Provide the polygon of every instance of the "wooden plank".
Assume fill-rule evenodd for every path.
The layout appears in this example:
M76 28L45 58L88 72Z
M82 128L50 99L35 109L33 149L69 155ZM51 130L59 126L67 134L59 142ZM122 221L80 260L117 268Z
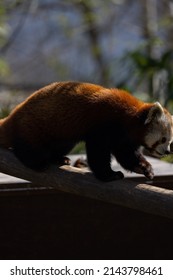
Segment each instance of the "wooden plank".
M56 166L52 166L44 172L35 172L23 166L19 161L10 151L6 150L0 149L0 171L4 173L30 181L35 185L48 190L68 192L69 193L91 198L128 207L149 213L155 214L173 219L173 191L171 190L158 187L146 184L138 184L138 183L127 179L116 181L109 183L104 183L99 181L89 172L69 166L63 166L59 168Z
M170 182L171 183L172 180L172 189L173 187L173 164L150 157L146 157L146 158L152 165L154 169L155 177L153 183L154 184L158 185L159 184L161 186L159 182L163 182L163 187L165 187L164 184L165 180ZM119 165L115 159L113 159L112 162L112 167L114 171L119 170L123 172L126 178L131 179L144 183L148 183L148 181L143 175L137 174L133 172L129 172L125 170ZM0 173L0 189L2 185L2 184L13 185L11 184L16 184L27 183L28 181L12 176L2 173ZM86 155L84 154L78 155L68 155L72 162L72 166L74 164L75 160L79 158L86 159ZM88 171L88 168L84 169Z

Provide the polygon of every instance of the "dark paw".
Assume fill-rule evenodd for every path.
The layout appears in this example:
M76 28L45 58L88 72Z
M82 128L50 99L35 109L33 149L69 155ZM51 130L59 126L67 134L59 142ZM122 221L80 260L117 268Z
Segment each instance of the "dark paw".
M67 157L63 156L65 157L63 157L59 159L58 160L58 165L70 165L71 164L71 160Z
M84 168L88 167L87 161L86 160L82 158L78 158L75 162L73 166L79 168Z
M153 169L151 165L151 164L146 161L142 161L139 166L134 169L134 172L141 174L142 174L146 175L144 176L151 180L154 178L154 174Z
M115 173L111 176L112 180L116 180L123 179L124 178L124 174L120 171L116 171L118 172L113 172Z
M154 178L154 174L152 166L151 167L146 169L144 172L145 177L151 180Z

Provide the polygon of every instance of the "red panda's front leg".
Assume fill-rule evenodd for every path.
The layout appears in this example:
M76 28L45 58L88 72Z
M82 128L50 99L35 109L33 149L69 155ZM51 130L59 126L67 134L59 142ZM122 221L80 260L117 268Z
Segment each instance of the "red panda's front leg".
M141 153L139 156L139 164L136 166L135 167L133 171L136 173L143 174L149 179L152 180L154 176L154 174L152 166L143 156Z
M96 135L91 135L87 138L86 143L86 145L87 161L90 168L93 172L96 178L100 179L99 180L107 182L117 180L125 178L123 174L120 170L116 172L112 170L110 165L111 159L111 155L110 151L109 146L106 142L106 139L102 139Z
M148 179L152 180L154 176L153 168L152 168L151 164L147 161L139 150L135 150L134 146L128 145L125 147L119 147L118 149L114 149L112 152L114 156L115 156L117 160L121 165L124 168L129 171L141 174L144 174Z

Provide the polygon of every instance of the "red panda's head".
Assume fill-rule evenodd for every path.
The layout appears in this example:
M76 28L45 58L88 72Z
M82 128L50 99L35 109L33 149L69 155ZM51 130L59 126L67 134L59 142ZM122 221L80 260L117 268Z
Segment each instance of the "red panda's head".
M167 110L162 107L159 102L156 102L150 107L144 124L146 128L146 133L144 139L144 145L151 155L158 157L162 157L170 153L170 146L173 141L173 122L172 117Z

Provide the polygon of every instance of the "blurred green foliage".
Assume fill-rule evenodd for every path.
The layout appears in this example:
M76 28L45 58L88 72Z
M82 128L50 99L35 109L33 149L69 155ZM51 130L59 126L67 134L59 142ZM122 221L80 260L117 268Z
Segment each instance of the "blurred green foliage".
M7 76L10 72L10 69L8 64L5 59L1 58L0 59L0 76L3 77Z
M172 76L173 70L173 52L172 50L168 50L162 53L162 54L158 59L151 57L151 55L144 53L140 50L136 50L136 51L129 53L129 57L131 58L135 65L138 73L138 77L139 81L148 80L149 86L149 96L151 100L155 98L154 97L153 94L155 90L153 81L154 77L157 73L162 73L162 71L166 71L166 77L165 84L161 84L159 85L164 87L164 106L168 106L168 103L173 101L173 74Z
M81 142L75 146L71 152L71 154L84 154L85 152L85 143L83 142Z
M4 3L3 5L3 1L1 2L0 0L0 51L1 49L1 48L4 44L6 42L7 28L7 24L6 26L5 22L7 16L7 12ZM0 56L0 76L3 77L7 76L10 72L9 66L6 60L3 56Z

